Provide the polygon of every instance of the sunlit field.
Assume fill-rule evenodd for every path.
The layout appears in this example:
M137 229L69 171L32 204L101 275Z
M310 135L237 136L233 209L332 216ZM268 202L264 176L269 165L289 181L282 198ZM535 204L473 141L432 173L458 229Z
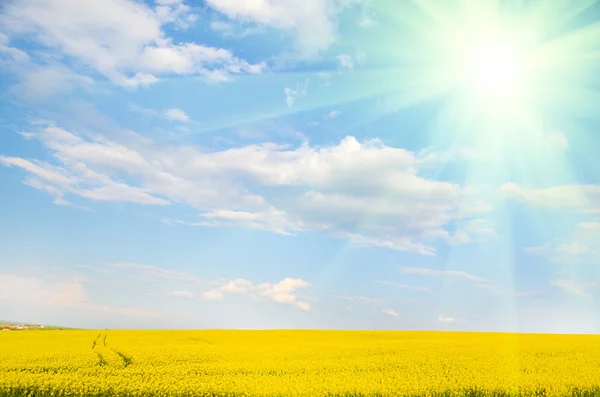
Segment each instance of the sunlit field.
M577 395L600 395L600 336L416 332L329 331L61 331L29 332L4 332L0 336L0 395L5 396L207 396L278 395L329 396L438 395L450 396L511 395L544 396Z

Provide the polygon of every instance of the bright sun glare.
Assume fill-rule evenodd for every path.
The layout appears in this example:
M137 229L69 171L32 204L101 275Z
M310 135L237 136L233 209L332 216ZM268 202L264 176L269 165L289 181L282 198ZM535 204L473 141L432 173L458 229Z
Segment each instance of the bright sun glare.
M473 51L468 60L467 77L481 96L488 97L503 97L514 94L520 90L522 83L522 61L518 52L509 45L502 43L489 43Z

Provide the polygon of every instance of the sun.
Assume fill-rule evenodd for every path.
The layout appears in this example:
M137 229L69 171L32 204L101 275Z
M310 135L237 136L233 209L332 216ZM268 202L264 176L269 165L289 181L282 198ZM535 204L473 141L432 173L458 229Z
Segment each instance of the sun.
M477 93L479 95L485 98L505 98L516 95L521 91L526 82L523 79L524 66L522 56L514 47L502 42L491 42L482 45L474 50L469 55L466 60L466 67L465 69L467 81Z

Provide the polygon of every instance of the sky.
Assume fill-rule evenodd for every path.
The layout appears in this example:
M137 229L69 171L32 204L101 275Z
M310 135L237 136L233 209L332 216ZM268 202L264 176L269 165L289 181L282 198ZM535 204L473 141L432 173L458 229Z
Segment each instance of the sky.
M88 328L141 328L164 329L221 328L250 329L281 328L441 330L565 333L600 333L600 146L598 105L600 97L600 6L594 1L553 1L217 0L7 0L0 5L0 319Z

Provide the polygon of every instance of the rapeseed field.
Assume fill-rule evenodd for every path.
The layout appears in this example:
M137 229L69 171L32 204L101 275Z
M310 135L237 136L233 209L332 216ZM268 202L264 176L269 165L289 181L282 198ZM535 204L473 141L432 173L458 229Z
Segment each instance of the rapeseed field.
M600 336L541 335L527 334L362 331L64 331L0 333L0 396L314 396L507 396L512 395L535 396L600 396Z

